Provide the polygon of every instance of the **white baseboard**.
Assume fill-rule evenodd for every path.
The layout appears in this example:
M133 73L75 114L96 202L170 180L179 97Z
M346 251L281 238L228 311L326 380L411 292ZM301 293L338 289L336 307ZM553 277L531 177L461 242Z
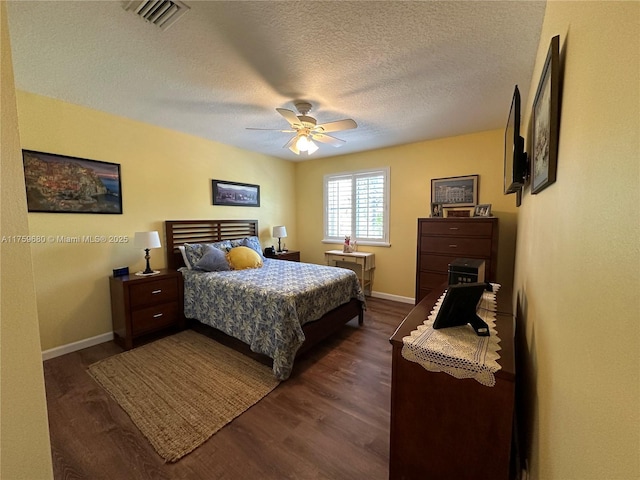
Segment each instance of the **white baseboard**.
M46 350L42 352L42 360L45 361L54 358L86 348L113 340L114 336L112 331L107 333L78 341L65 345Z
M113 331L100 335L50 349L42 352L42 360L44 361L96 345L113 340ZM404 303L414 304L414 298L395 295L375 291L371 293L372 297Z
M414 304L416 300L412 297L407 297L389 294L386 293L373 291L371 294L372 297L377 298L405 303Z

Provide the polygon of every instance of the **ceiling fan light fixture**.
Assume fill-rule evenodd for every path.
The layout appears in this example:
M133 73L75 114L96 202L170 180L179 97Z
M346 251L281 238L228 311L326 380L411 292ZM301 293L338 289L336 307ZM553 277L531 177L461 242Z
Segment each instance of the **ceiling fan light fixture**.
M306 152L309 148L309 140L306 135L299 135L299 136L295 144L298 150L304 152Z
M299 101L294 104L299 113L299 116L291 110L284 108L276 108L276 111L290 124L290 129L286 130L281 129L247 128L251 130L276 130L285 133L295 133L282 148L287 148L296 155L300 155L300 152L305 152L309 155L313 154L319 149L318 145L314 140L321 143L328 144L334 147L340 147L346 142L327 133L357 128L356 122L351 119L345 119L318 125L316 119L307 115L311 108L311 104L303 101Z
M317 151L319 147L311 140L309 138L308 143L308 145L307 154L310 155Z
M296 142L292 142L290 146L289 145L289 150L298 155L300 154L300 152L296 145Z

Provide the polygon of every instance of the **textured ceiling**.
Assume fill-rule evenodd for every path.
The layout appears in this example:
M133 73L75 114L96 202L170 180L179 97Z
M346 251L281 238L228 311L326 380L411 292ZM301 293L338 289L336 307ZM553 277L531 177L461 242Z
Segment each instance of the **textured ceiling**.
M546 2L535 1L202 1L184 0L191 10L164 32L123 8L127 1L7 1L16 85L19 89L176 130L246 149L294 161L354 152L504 127L515 83L524 95L528 93ZM293 109L296 98L313 103L311 114L320 124L351 117L359 128L333 134L347 143L338 149L324 143L312 157L298 156L282 147L292 135L275 131L250 131L246 127L285 129L289 124L274 110L278 107Z

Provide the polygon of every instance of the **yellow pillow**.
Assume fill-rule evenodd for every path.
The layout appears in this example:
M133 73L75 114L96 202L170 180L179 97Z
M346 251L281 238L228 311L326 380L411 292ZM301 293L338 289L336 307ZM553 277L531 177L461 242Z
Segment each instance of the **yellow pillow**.
M259 268L263 266L263 261L259 254L254 250L245 246L240 246L231 249L227 254L227 261L233 270L238 270L254 268Z

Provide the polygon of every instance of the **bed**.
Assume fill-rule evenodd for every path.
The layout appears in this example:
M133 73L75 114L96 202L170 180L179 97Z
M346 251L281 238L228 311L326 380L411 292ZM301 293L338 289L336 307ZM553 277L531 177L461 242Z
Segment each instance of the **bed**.
M187 244L204 244L258 237L258 222L254 220L175 220L165 222L167 267L182 271L184 280L185 315L191 324L201 324L238 340L239 350L265 355L270 359L275 377L282 380L290 376L295 358L357 317L359 325L363 323L364 296L355 273L347 269L264 258L262 268L216 272L202 272L187 268L180 248Z

